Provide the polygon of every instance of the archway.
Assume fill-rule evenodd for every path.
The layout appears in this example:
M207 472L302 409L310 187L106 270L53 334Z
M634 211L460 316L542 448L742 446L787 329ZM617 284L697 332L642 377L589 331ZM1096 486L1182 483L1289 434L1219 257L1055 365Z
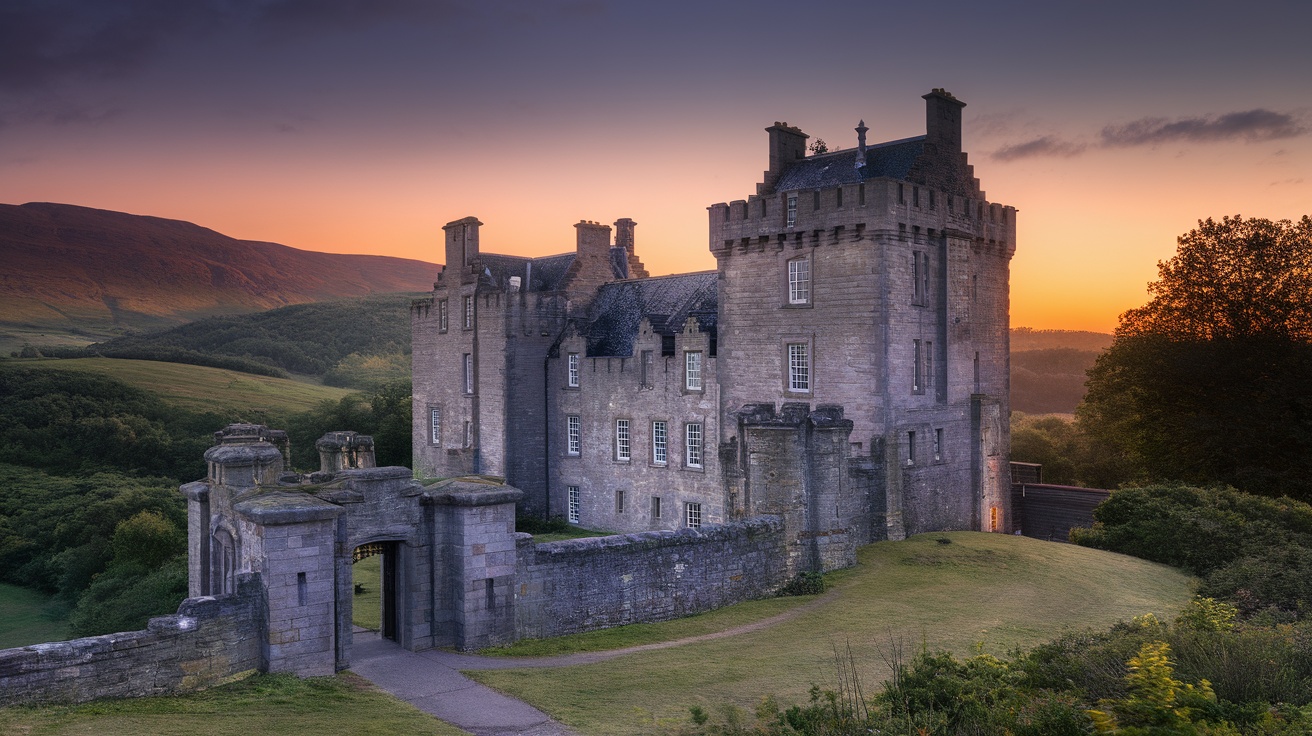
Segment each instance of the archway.
M399 543L392 541L380 541L362 544L352 551L352 586L353 590L352 625L376 631L385 639L399 641L400 624L402 613L400 604Z

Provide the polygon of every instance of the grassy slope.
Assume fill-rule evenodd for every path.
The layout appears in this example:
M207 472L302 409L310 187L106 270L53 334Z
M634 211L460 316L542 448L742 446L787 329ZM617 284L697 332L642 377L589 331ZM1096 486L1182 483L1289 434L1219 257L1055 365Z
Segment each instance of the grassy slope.
M67 627L64 619L53 619L47 613L49 598L35 591L7 584L0 583L0 649L25 646L32 644L62 640L67 637Z
M922 535L902 543L876 543L861 550L859 567L833 575L836 589L827 604L764 631L658 651L629 655L602 663L564 668L470 672L476 679L524 699L589 735L651 733L654 719L683 721L689 705L732 702L750 710L765 694L775 694L786 702L804 702L810 685L834 686L833 648L851 646L868 693L890 674L885 659L896 643L909 653L921 645L963 653L982 641L985 651L1000 653L1011 647L1035 645L1069 628L1104 628L1116 621L1149 612L1171 618L1191 596L1192 580L1176 570L1125 556L1023 538L973 533ZM937 544L938 537L951 538L953 544Z
M383 557L378 554L352 564L353 584L363 585L365 593L354 593L352 607L352 624L377 632L381 627L381 564Z
M14 360L0 361L0 370L7 366L26 366L57 370L74 370L104 373L136 387L158 393L166 402L185 408L202 411L229 408L240 414L256 413L260 411L295 412L309 410L323 400L338 400L352 391L348 390L209 367L151 361L102 358L80 358L64 360Z
M100 736L250 736L254 734L305 735L344 734L390 736L394 734L432 734L438 736L460 736L466 732L435 719L405 703L379 691L359 677L346 673L337 677L299 680L291 676L255 676L237 683L186 696L98 701L84 705L0 709L0 733L36 736L71 736L78 733Z

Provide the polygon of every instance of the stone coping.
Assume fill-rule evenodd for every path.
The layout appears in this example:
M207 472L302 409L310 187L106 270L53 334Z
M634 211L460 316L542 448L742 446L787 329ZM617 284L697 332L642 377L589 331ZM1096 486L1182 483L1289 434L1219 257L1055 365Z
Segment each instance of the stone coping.
M220 445L209 448L204 454L204 459L209 462L213 462L221 464L252 464L256 462L282 461L281 451L275 446L266 442L255 443L232 445Z
M524 496L524 492L516 488L480 479L454 479L443 481L427 488L423 497L427 503L438 505L463 506L467 507L492 505L519 502Z
M247 498L233 505L234 511L252 521L267 525L290 524L335 518L344 512L342 508L304 493L275 491Z

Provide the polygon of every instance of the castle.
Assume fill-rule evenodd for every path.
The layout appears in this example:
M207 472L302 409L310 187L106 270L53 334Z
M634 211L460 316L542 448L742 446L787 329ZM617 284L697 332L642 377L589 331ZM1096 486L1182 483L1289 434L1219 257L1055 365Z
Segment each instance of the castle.
M921 136L868 146L860 123L855 148L806 156L806 134L782 122L769 127L769 167L754 196L708 208L716 271L651 278L636 253L632 219L606 226L579 222L576 252L536 259L482 253L474 217L446 225L446 267L431 296L412 305L415 468L375 467L372 438L336 431L319 439L320 471L306 475L286 471L286 434L257 425L234 424L215 434L205 479L187 484L190 595L175 615L152 618L147 629L0 652L0 704L164 694L204 687L256 670L321 676L350 667L352 655L352 563L368 555L382 556L381 635L412 651L448 646L466 649L680 616L769 595L799 572L851 565L859 544L945 528L1011 532L1008 463L1008 263L1014 251L1016 210L987 202L961 148L961 102L939 88L927 94L927 132ZM627 535L547 542L514 531L517 508Z
M608 225L579 221L575 252L533 259L481 252L478 219L469 217L445 225L446 267L432 294L412 307L415 470L422 475L493 474L525 492L524 509L591 527L625 532L692 527L768 515L782 516L795 533L789 559L801 568L826 569L851 564L856 545L944 528L1008 532L1008 278L1016 231L1016 209L987 201L961 147L962 102L940 88L927 94L925 135L869 145L865 123L858 124L856 147L807 155L807 134L783 122L769 127L768 167L753 196L709 207L709 245L717 270L651 278L639 257L631 218Z

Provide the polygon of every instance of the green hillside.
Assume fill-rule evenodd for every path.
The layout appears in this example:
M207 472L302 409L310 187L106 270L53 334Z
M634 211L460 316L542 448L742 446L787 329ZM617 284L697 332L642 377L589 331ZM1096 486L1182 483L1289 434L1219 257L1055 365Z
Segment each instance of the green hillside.
M1150 612L1169 619L1188 602L1194 580L1175 569L1125 556L1011 536L961 532L923 535L901 542L876 543L861 549L857 568L833 574L836 588L818 606L763 630L661 650L636 653L604 662L561 668L519 669L467 673L480 681L527 701L586 734L652 734L656 719L686 722L688 705L700 704L714 711L721 703L733 703L751 712L763 695L774 694L784 703L803 703L812 684L836 688L834 649L850 647L868 695L890 675L889 661L896 647L908 658L923 646L968 654L976 645L993 654L1046 641L1071 628L1105 628L1114 622ZM685 621L663 623L669 639L683 637Z
M67 638L67 625L65 619L53 613L50 597L34 590L0 582L0 649L25 646L50 641L58 641Z
M257 417L267 413L283 414L310 410L325 400L337 401L351 392L345 389L209 367L153 361L103 358L83 358L60 360L0 360L0 370L19 367L99 373L113 377L135 387L156 393L169 404L196 411L221 413L225 415Z
M94 355L115 358L143 359L204 365L283 376L290 374L325 376L350 356L401 356L409 354L410 336L409 306L415 294L390 294L357 299L301 304L257 313L207 318L160 332L120 337L86 347L42 351L60 357L83 357Z

